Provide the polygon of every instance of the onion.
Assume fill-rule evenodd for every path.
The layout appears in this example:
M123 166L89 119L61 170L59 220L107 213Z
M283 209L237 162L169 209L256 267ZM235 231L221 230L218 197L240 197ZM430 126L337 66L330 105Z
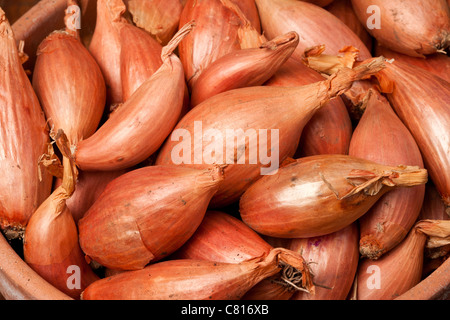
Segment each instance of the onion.
M370 34L382 45L390 49L407 55L419 57L445 50L450 44L450 10L445 0L416 0L408 1L407 5L401 0L395 0L387 2L383 0L352 0L353 7L357 16ZM380 26L368 28L368 20L372 21L372 17L379 20ZM372 15L367 13L370 6L376 6L376 10L372 11Z
M381 92L385 93L396 114L409 130L414 138L422 154L423 160L433 182L436 186L447 206L450 205L450 177L449 173L450 164L448 154L450 154L450 142L447 128L450 127L450 116L449 107L450 89L449 82L421 68L395 61L388 64L387 68L376 74ZM339 69L339 58L335 56L336 69ZM323 58L327 60L333 59L329 56Z
M201 222L203 218L212 195L216 192L222 180L221 169L199 170L172 166L150 166L131 171L117 178L110 183L84 216L78 223L80 242L81 247L89 258L110 269L128 270L141 269L149 263L162 259L181 247L193 234Z
M318 237L299 239L292 239L289 249L301 253L308 264L314 277L315 291L315 295L305 294L304 292L298 291L293 295L292 300L345 300L349 293L354 281L357 269L359 258L358 245L359 235L357 223L355 222L340 230L330 234Z
M47 151L47 145L50 141L43 112L29 79L23 69L13 32L3 10L0 9L0 63L2 70L0 77L0 121L1 125L0 136L0 171L2 175L0 182L0 228L9 239L21 237L32 214L51 193L52 176L43 170L39 176L39 170L38 161L43 153Z
M298 148L294 156L299 157L323 154L348 154L348 150L353 129L350 117L341 97L336 97L328 102L320 109L315 113L305 126L302 132ZM309 84L323 80L323 77L315 71L307 67L302 63L291 58L285 63L265 85L270 86L299 86Z
M449 82L450 82L450 57L444 54L439 53L428 55L424 58L413 57L390 50L380 45L375 46L376 51L376 55L378 56L382 55L388 59L394 59L397 61L407 64L416 66L426 70L440 77Z
M379 92L370 91L367 98L367 104L363 115L355 129L350 144L349 155L388 165L402 164L423 167L423 160L417 144L409 131L392 109L388 101ZM411 188L404 188L392 191L386 194L359 220L361 233L360 250L362 256L376 259L402 241L416 221L422 206L425 190L425 184Z
M226 213L218 211L208 211L205 216L202 222L193 235L172 257L176 259L192 259L213 261L227 263L238 263L251 260L260 257L268 255L273 247L240 220ZM242 299L247 300L287 300L295 293L295 287L290 284L292 282L285 282L283 277L286 272L290 272L294 273L291 266L286 266L282 272L260 282L250 289ZM303 276L300 272L296 278L290 280L300 282Z
M225 55L211 63L201 74L197 79L193 87L191 97L191 108L211 97L219 93L238 88L254 86L260 86L270 78L290 56L297 45L299 40L298 36L295 32L291 32L266 42L257 48L251 48L238 50Z
M300 42L291 57L302 62L305 50L317 46L324 46L324 54L338 54L342 49L352 47L358 50L358 59L365 60L372 57L371 53L357 34L351 30L348 26L337 17L325 9L303 1L291 0L255 0L260 13L261 22L264 33L268 39L278 35L283 34L289 31L294 31L298 33L300 37ZM350 116L357 122L361 116L359 110L368 89L377 87L367 81L357 81L341 96L347 107Z
M240 23L239 17L219 0L188 0L185 5L180 18L180 25L183 25L189 21L195 20L197 24L197 28L191 33L180 43L179 50L179 55L184 67L185 74L189 89L191 90L200 74L214 61L226 54L240 49L238 34ZM246 0L236 2L257 31L260 30L258 13L253 0Z
M437 240L444 240L444 243L448 243L450 234L450 221L434 220L420 220L412 229L404 240L392 250L377 260L366 259L359 262L357 277L357 298L360 300L391 300L400 296L411 288L418 284L421 279L423 265L424 249L426 246L430 246Z
M97 281L90 285L82 294L82 300L112 299L117 300L238 300L251 288L260 281L273 275L280 271L280 261L291 264L300 271L304 271L307 267L299 255L282 248L274 249L267 255L238 263L225 263L202 260L186 259L178 259L155 263L141 270L130 271Z
M139 27L145 30L152 35L152 37L164 46L170 41L178 29L180 17L183 7L181 0L124 0L127 7L133 18L133 22Z
M304 52L307 48L319 45L325 44L327 54L337 54L344 46L352 46L356 48L360 51L360 58L364 60L372 57L370 52L360 38L341 20L325 9L304 1L290 0L255 0L260 14L261 24L265 35L269 39L287 32L294 31L298 33L300 37L300 42L292 56L296 60L301 61Z
M334 0L332 3L325 7L326 10L330 12L337 17L349 27L363 42L368 50L371 51L373 46L373 39L356 15L354 10L352 6L351 0Z
M321 108L326 101L341 94L355 81L378 71L384 63L381 57L375 62L353 70L349 69L336 77L301 87L279 87L259 86L235 89L214 96L193 108L177 125L173 131L177 134L181 132L183 141L177 143L180 139L173 136L164 143L156 160L156 164L173 164L203 169L209 163L225 164L225 180L211 201L211 207L221 207L236 202L245 190L260 177L277 169L279 164L294 154L303 128L317 110ZM268 150L274 150L269 161L256 159L254 153L264 154ZM231 134L239 138L239 131L243 137L233 144L227 143L226 139ZM245 142L245 135L249 135L249 142ZM270 133L270 140L275 139L274 143L267 141ZM214 136L208 138L207 134L212 132ZM203 142L203 131L206 137ZM183 154L180 158L180 148ZM209 139L210 143L204 143Z
M414 166L389 166L358 158L345 155L318 155L298 159L297 161L280 168L276 174L264 176L249 187L241 197L239 205L242 220L253 229L259 233L274 237L287 238L302 238L319 236L335 232L354 222L369 210L383 194L395 188L425 184L427 180L427 170Z
M123 100L124 102L129 99L132 94L149 78L160 68L163 63L161 58L162 46L145 31L128 23L124 23L118 26L119 31L121 46L120 64L121 68L121 76ZM182 110L180 116L180 118L186 114L190 106L190 100L189 93L186 83Z
M32 83L52 130L57 131L61 128L68 138L71 145L75 146L78 142L91 136L96 130L100 122L105 108L106 90L104 78L98 64L81 42L78 33L72 30L67 23L65 30L54 31L41 42L38 48ZM72 13L66 13L66 22Z
M237 263L248 260L268 254L273 247L262 239L258 234L237 218L227 213L219 211L207 211L201 223L195 232L183 246L175 252L173 258L180 259L188 259L205 260L230 263Z
M23 249L24 259L30 267L46 280L60 290L75 299L79 299L82 291L90 284L99 279L87 263L79 245L77 227L71 214L65 202L73 193L75 187L76 169L67 156L63 156L64 174L62 183L41 205L30 218L25 233Z
M420 149L425 165L433 182L441 195L446 205L450 206L450 137L448 129L450 125L450 86L448 82L420 68L395 61L379 74L379 79L393 108L401 120L408 128Z
M121 48L119 34L116 27L118 23L127 23L127 20L122 16L126 11L126 7L122 0L97 0L97 15L95 29L89 47L89 51L96 60L103 74L107 89L107 101L108 105L112 105L123 102L122 93L122 86L120 74L120 58Z
M162 46L146 31L125 22L118 27L120 38L121 49L120 60L122 92L122 102L127 101L136 90L150 77L160 68L163 63L161 58Z
M185 96L185 82L182 65L179 59L173 52L179 42L194 26L193 21L181 28L168 45L163 48L161 56L163 63L159 69L138 88L130 98L114 111L110 118L89 138L82 141L78 144L75 153L76 163L82 171L111 171L129 168L143 161L152 155L161 145L172 130L180 116Z
M77 182L75 190L71 196L71 197L66 200L66 204L76 223L80 220L103 191L109 182L127 172L127 170L118 170L116 171L79 171L77 177ZM59 187L62 182L61 178L55 181L55 187Z
M318 45L307 49L304 54L303 63L314 70L322 74L326 77L341 68L346 67L350 68L355 65L358 61L359 50L351 46L346 46L340 50L339 54L335 55L323 54L326 48L325 45ZM356 82L353 85L342 97L350 116L355 124L359 121L364 111L365 101L364 99L370 90L378 90L377 84L370 78Z

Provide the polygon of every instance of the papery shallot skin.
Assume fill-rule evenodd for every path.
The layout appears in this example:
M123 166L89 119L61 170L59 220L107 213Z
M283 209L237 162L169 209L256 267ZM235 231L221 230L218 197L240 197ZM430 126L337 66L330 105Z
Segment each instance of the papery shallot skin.
M36 63L34 68L32 84L51 127L56 132L61 128L73 146L92 135L98 127L105 108L106 96L106 86L102 73L96 61L76 36L65 31L55 31L45 38L38 47Z
M67 156L66 152L62 150L63 158L63 174L62 183L39 207L31 217L25 231L23 246L23 254L25 262L44 279L66 294L78 300L82 291L90 284L100 278L93 271L85 259L84 253L80 249L77 226L66 204L66 200L72 195L75 189L77 170L73 162ZM59 135L55 140L60 148L67 149L69 144L67 136L63 136L63 141ZM64 148L61 142L65 144Z
M118 28L120 37L121 49L120 60L121 78L123 101L127 101L131 96L152 74L156 72L163 63L161 57L162 48L161 44L154 39L144 30L130 24L122 24Z
M346 48L351 47L359 49L358 60L366 60L372 57L371 53L359 36L342 21L333 14L325 9L313 4L302 1L294 0L255 0L260 13L262 29L266 37L270 39L276 36L290 31L294 31L298 33L300 37L299 44L291 57L301 63L306 49L313 47L323 45L325 46L324 54L336 55ZM360 117L358 110L363 98L366 94L368 89L375 88L373 84L366 80L355 81L351 88L342 95L342 99L346 106L352 119L356 122Z
M1 125L0 134L0 171L2 175L0 182L0 227L8 238L20 237L24 230L30 217L39 206L51 193L52 178L43 167L40 173L38 162L40 158L47 150L47 145L50 141L45 116L30 82L22 66L13 32L4 12L0 8L0 65L2 70L0 74L0 121ZM42 180L39 178L41 172Z
M390 251L377 260L364 259L359 263L357 275L357 300L393 300L420 282L422 274L424 251L427 236L413 228L402 242Z
M407 64L416 66L428 71L440 77L449 82L450 82L450 57L443 53L437 53L428 55L424 58L416 57L409 56L389 49L379 44L374 48L377 56L383 55L387 59L394 59L397 61Z
M380 0L352 0L353 7L357 16L370 34L382 45L392 50L408 55L418 57L424 57L424 55L433 54L446 49L450 44L450 10L445 0L413 0L406 3L401 0L386 1Z
M275 248L268 255L237 263L228 263L190 259L177 259L160 262L150 265L141 270L127 271L95 282L82 293L82 300L108 299L127 300L230 300L239 300L251 288L257 283L279 272L280 268L279 261L287 261L301 272L307 274L306 286L313 295L314 287L303 259L300 255L282 248Z
M287 61L298 44L299 38L296 32L291 32L277 37L271 41L266 42L257 48L248 48L234 51L225 55L211 63L201 74L198 78L192 90L191 99L191 108L216 94L237 88L262 85Z
M450 220L450 209L445 205L435 187L430 181L426 184L425 196L420 214L417 221L424 220ZM425 251L423 275L426 275L438 268L450 255L450 244L434 248L426 248Z
M425 166L431 179L436 186L445 204L450 206L450 137L449 133L450 123L450 83L427 71L417 67L395 61L389 65L379 75L382 82L386 80L393 83L392 88L385 89L387 97L396 113L412 134L422 154Z
M294 158L322 154L348 154L348 151L353 129L351 119L345 105L339 96L327 102L322 108L317 111L304 127ZM317 72L301 63L291 58L264 84L270 86L297 86L309 84L323 80L323 76Z
M144 1L140 0L124 0L128 10L131 14L135 25L147 31L156 41L162 45L166 45L176 32L178 30L179 22L183 6L180 0L148 0Z
M314 281L316 285L315 295L311 295L300 291L295 293L291 299L294 300L346 300L354 281L356 275L359 259L359 252L358 248L359 236L359 231L357 221L344 228L333 233L317 237L292 239L290 244L289 249L301 253L309 265L314 276Z
M56 189L53 194L46 200L32 216L25 232L24 247L24 258L28 265L42 277L63 292L75 299L79 299L82 291L90 284L100 279L93 271L85 259L84 254L80 248L78 241L78 234L76 225L70 211L66 205L61 202L61 193ZM59 206L63 206L63 209L58 209Z
M407 128L395 113L387 99L378 92L370 91L364 113L354 131L350 144L349 155L388 165L400 164L423 167L422 156L415 140ZM360 251L363 256L376 259L402 241L416 221L422 206L425 190L425 184L411 188L404 188L393 190L381 198L364 216L359 219L361 232Z
M117 26L121 45L120 58L120 62L122 90L122 101L126 102L140 86L158 70L163 63L161 56L163 48L161 44L151 37L146 31L128 23L123 23ZM190 99L187 84L184 84L185 90L182 110L179 117L181 118L188 110L190 106Z
M242 220L254 230L265 235L283 238L300 238L320 236L337 231L349 225L365 214L378 200L382 195L396 186L410 186L423 184L427 183L427 171L418 167L386 166L370 161L345 155L318 155L298 159L294 162L280 168L275 175L266 176L260 179L247 189L240 199L239 206ZM390 178L384 180L382 176L386 177L391 175L405 181L396 183ZM401 178L404 173L405 179Z
M121 78L120 73L120 57L121 47L119 35L117 28L121 23L128 23L123 15L126 11L126 7L122 0L97 0L97 13L95 29L90 43L88 49L97 62L101 70L104 77L107 89L107 103L109 106L123 102Z
M216 211L207 211L202 222L190 239L178 250L171 257L171 259L196 259L229 263L237 263L268 255L273 247L263 239L239 219L227 213ZM258 283L245 294L242 299L249 300L288 300L294 293L295 289L280 280L279 273Z
M82 300L239 300L249 288L266 277L278 272L278 267L273 262L269 264L259 259L243 262L241 264L225 263L204 260L180 259L160 262L151 265L141 270L129 271L94 282L82 294Z
M207 211L200 225L190 239L178 250L174 253L174 257L178 259L195 259L231 263L236 263L262 256L268 254L273 247L265 241L254 231L237 218L227 213L219 211Z
M364 43L367 49L371 52L373 45L373 39L364 26L359 20L352 6L351 0L335 0L324 8L330 12L337 17L347 25Z
M222 207L238 201L243 192L255 181L264 175L274 173L280 164L288 157L292 157L297 148L302 130L311 117L329 100L343 93L356 81L368 74L373 74L383 67L383 58L361 68L348 69L334 78L304 86L288 87L257 86L235 89L215 95L190 110L175 127L172 135L164 144L157 155L156 164L177 165L199 168L204 168L208 163L225 164L225 180L211 202L211 207ZM265 163L255 158L255 153L264 154L268 150L273 150L271 158ZM239 139L233 145L226 141L231 134L237 136L249 135L252 141ZM214 132L218 141L203 139L203 134ZM251 150L253 155L245 150ZM217 117L217 113L223 116ZM180 148L183 152L181 156Z
M325 9L313 4L304 1L292 0L255 0L260 14L262 29L267 38L271 39L274 37L287 32L294 31L298 33L300 37L300 42L292 56L296 60L301 61L305 50L310 47L325 44L326 48L325 53L332 54L336 54L346 46L352 46L360 50L360 60L369 59L372 55L363 42L347 25L334 15Z
M73 217L76 222L83 217L90 207L100 195L106 187L108 183L121 175L126 173L129 170L117 170L115 171L79 171L78 178L75 190L71 197L66 200L66 204ZM58 187L61 183L61 179L56 179L55 183L55 187Z
M128 99L112 112L108 120L90 137L82 141L76 146L75 155L75 162L80 169L86 171L109 171L126 169L136 165L147 159L159 149L176 124L181 114L186 95L186 85L181 61L173 52L182 38L193 29L194 22L190 22L184 26L162 50L161 57L163 62L156 72L146 79Z
M109 183L103 192L78 223L81 248L89 257L107 268L123 270L130 270L141 269L149 263L162 259L175 251L187 241L201 222L208 206L209 202L222 180L221 169L199 170L174 166L149 166L128 172Z
M240 20L236 14L222 4L220 0L188 0L185 5L180 18L180 27L191 20L195 20L197 24L197 28L180 43L179 50L179 55L183 65L186 79L189 89L191 90L200 74L206 69L209 64L226 54L240 49L238 35L238 31L240 24ZM258 15L254 1L237 1L236 2L256 29L260 31Z

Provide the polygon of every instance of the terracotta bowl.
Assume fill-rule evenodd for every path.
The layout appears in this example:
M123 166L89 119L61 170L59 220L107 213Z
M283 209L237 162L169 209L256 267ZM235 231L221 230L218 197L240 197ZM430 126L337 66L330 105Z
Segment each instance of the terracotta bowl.
M46 300L63 300L71 298L55 288L43 279L28 266L1 234L0 237L0 299L21 300L35 299ZM24 7L15 8L11 12L17 15L24 14L19 17L7 17L13 22L13 28L17 41L25 40L25 51L29 56L29 60L25 66L29 71L33 69L35 58L33 54L44 37L52 31L63 27L63 18L67 0L15 0L15 6L18 2L30 5L30 9L25 12ZM448 299L450 295L450 258L424 280L397 299L428 300ZM88 39L95 27L96 0L79 0L82 11L82 22L83 26L81 33ZM0 0L0 5L7 6L5 0Z

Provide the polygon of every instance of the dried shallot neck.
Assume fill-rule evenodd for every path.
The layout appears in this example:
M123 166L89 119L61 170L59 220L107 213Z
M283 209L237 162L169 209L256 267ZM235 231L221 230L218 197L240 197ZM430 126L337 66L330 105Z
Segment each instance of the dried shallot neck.
M278 283L291 289L292 290L297 290L306 292L310 294L315 294L315 288L313 282L313 276L311 270L306 262L300 254L284 248L273 248L266 259L271 260L271 256L275 258L280 269L280 279Z
M280 274L278 278L272 280L272 282L280 285L285 288L289 291L302 291L310 294L310 291L302 285L303 275L300 271L288 264L284 262L280 261L279 266L281 269Z
M407 187L419 185L426 183L428 179L428 173L426 169L422 169L417 166L401 166L382 172L362 170L352 170L346 179L354 188L349 192L343 196L339 195L338 191L327 180L321 172L320 176L323 181L336 196L337 199L342 200L350 197L361 192L369 196L374 196L380 191L383 185L390 187L397 187L395 186Z
M437 248L449 245L450 243L450 220L440 220L424 219L420 220L415 224L414 229L417 233L421 233L426 235L427 239L426 248Z
M259 34L257 30L253 27L250 21L242 11L239 6L235 3L229 0L221 0L222 4L229 9L238 17L242 24L238 30L238 35L241 49L256 48L260 46L264 43L268 41L264 35Z
M170 60L169 58L172 54L181 41L190 33L195 26L196 24L194 20L192 20L184 25L173 37L169 42L167 45L162 48L161 58L164 64L165 63L169 63L170 65Z

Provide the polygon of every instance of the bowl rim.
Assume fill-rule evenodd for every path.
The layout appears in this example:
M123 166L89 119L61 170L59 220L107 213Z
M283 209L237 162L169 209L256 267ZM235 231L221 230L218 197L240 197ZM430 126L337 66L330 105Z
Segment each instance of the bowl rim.
M73 299L56 288L45 280L30 267L16 252L2 234L0 238L0 292L6 300L72 300Z

